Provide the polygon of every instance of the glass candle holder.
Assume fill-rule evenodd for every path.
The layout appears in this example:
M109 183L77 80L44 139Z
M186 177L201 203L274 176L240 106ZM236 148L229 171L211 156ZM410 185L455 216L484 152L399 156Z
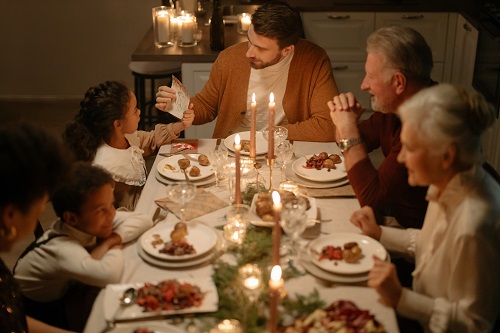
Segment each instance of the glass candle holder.
M177 29L178 45L181 47L192 47L197 45L197 39L194 37L197 32L197 27L196 18L193 14L185 13L185 14L177 17Z
M239 245L243 243L243 241L249 221L250 206L246 205L240 204L236 204L231 206L226 214L226 224L223 229L224 229L224 238L228 241L235 244Z
M246 34L248 31L249 27L251 23L251 18L250 14L246 13L242 13L237 16L237 32L241 34Z
M154 39L156 47L161 48L173 46L173 33L170 22L171 18L171 8L164 6L161 6L152 8L152 14L154 35Z

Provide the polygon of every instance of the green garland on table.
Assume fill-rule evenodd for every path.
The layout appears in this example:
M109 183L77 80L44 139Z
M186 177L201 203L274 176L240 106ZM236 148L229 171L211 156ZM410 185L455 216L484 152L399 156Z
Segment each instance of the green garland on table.
M215 263L212 277L218 291L219 300L218 311L209 315L219 321L225 319L238 319L245 327L247 333L253 333L262 332L266 327L269 299L267 283L262 283L260 291L254 303L250 302L245 294L238 272L239 268L247 263L257 264L262 270L262 281L269 281L271 259L269 255L272 251L272 234L269 229L254 228L250 227L240 248L234 246L228 250L234 253L238 259L236 265L232 265L220 260ZM297 295L293 300L287 297L283 299L280 311L281 317L294 318L306 315L312 312L316 309L324 307L324 302L320 299L318 291L314 290L310 295ZM296 277L298 273L286 268L283 273L284 279Z

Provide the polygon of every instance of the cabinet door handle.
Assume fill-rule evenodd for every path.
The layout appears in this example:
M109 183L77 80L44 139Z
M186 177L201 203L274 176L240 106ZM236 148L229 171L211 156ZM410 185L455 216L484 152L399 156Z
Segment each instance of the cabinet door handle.
M469 32L473 31L472 30L472 28L466 23L465 22L463 26L464 30L465 30Z
M346 65L342 66L338 66L332 67L332 70L346 70L350 67Z
M406 20L412 20L423 19L424 17L424 15L403 15L402 14L401 19Z
M341 20L350 19L350 15L329 15L328 18L330 19L337 20Z

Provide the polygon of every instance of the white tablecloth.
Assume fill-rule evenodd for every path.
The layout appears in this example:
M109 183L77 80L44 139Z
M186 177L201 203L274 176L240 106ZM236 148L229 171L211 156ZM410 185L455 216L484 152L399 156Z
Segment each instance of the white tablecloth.
M179 270L168 270L155 267L148 264L142 260L137 251L136 241L124 246L125 266L121 282L139 282L156 281L171 278L210 276L213 272L211 265L198 268ZM333 221L321 224L321 233L326 234L340 232L352 232L359 233L360 231L349 222L350 214L360 206L356 198L317 198L316 203L321 212L321 219L331 219ZM158 181L155 176L157 162L164 158L158 154L137 205L136 210L147 214L153 217L157 207L154 200L166 197L166 186ZM316 289L326 298L330 298L331 293L335 294L335 288L340 284L325 283L309 274L300 277L291 279L285 282L285 287L291 296L296 292L306 295ZM96 300L85 328L84 333L92 333L101 332L106 326L103 314L103 292L101 292ZM323 151L338 152L337 145L329 143L321 143L299 142L295 141L294 146L294 152L296 156L300 156ZM223 218L227 208L219 210L195 219L213 227L223 224ZM198 143L198 152L205 153L210 149L214 149L216 141L211 139L201 139ZM386 332L399 332L393 311L389 317L385 319ZM378 297L373 289L363 288L364 297L372 299L373 306L384 307L376 301ZM273 185L277 189L281 179L279 169L273 169ZM176 223L179 219L173 214L169 213L162 223ZM269 177L269 170L263 161L263 167L259 171L267 181ZM229 191L216 192L219 197L229 202ZM160 153L170 153L170 144L160 147ZM340 287L339 292L343 292Z

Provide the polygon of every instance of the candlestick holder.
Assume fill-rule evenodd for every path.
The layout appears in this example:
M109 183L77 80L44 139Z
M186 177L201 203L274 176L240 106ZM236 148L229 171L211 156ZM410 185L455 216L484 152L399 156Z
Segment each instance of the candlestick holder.
M271 194L274 189L273 188L273 183L272 179L274 163L275 162L275 158L274 157L271 159L267 158L267 164L269 167L270 172L269 181L269 191Z

